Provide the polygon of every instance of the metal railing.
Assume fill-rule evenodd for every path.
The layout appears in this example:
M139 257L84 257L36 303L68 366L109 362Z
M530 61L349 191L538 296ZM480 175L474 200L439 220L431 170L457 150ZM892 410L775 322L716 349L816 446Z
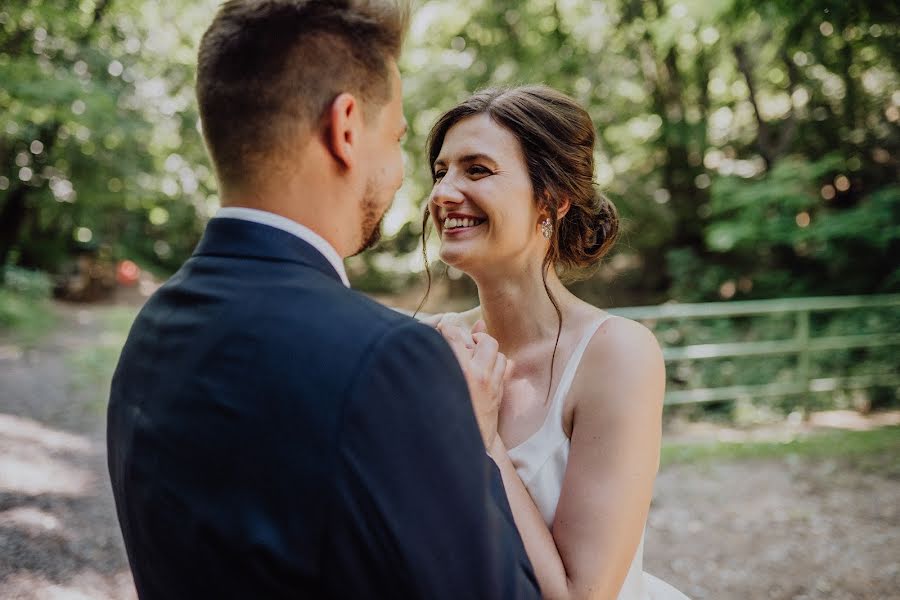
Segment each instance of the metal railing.
M794 336L790 339L767 341L732 342L681 346L668 346L660 339L667 365L679 361L774 355L796 355L798 359L797 376L793 381L756 385L740 385L667 391L665 404L674 405L729 400L745 397L771 397L883 386L900 386L900 369L881 374L842 377L811 378L811 354L815 352L900 345L900 332L889 332L821 337L812 337L810 324L813 313L849 310L900 307L900 294L887 295L801 298L690 304L669 304L654 306L610 309L608 312L643 322L652 329L661 321L677 321L693 319L728 318L765 315L795 314Z

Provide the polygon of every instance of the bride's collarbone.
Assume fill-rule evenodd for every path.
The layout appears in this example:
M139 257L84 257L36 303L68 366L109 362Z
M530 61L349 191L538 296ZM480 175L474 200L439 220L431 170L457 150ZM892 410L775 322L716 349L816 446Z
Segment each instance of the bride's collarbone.
M499 426L502 440L510 447L517 445L534 435L545 423L550 410L557 383L559 379L561 367L554 369L552 385L549 381L549 359L526 361L522 364L517 363L514 373L504 385L503 400L499 417ZM564 423L568 419L564 416ZM568 410L564 405L564 411Z
M584 329L581 325L562 332L551 372L550 364L556 340L522 349L511 357L515 362L515 368L505 386L499 426L507 435L500 435L508 445L507 436L512 442L520 443L538 431L546 421L563 374ZM566 436L570 438L573 426L576 397L573 391L577 386L578 376L562 399L562 427Z
M504 385L504 393L498 421L498 433L508 448L517 446L529 438L540 429L546 418L548 407L543 401L544 397L534 386L532 382L524 378L512 378Z

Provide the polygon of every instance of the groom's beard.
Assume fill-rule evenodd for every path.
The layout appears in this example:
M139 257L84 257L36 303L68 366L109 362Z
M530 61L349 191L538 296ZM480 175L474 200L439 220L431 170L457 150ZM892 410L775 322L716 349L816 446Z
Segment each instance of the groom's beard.
M362 238L364 241L360 248L353 254L356 255L374 246L381 238L382 233L381 228L384 212L379 215L378 210L378 204L375 198L375 186L372 181L368 181L362 202L363 221L362 224Z

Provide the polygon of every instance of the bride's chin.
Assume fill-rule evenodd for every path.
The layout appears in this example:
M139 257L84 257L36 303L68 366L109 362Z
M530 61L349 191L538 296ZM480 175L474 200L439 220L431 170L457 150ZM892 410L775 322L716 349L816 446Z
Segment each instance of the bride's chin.
M446 251L441 250L440 257L441 261L450 267L465 272L467 271L466 267L471 261L470 253L454 251Z

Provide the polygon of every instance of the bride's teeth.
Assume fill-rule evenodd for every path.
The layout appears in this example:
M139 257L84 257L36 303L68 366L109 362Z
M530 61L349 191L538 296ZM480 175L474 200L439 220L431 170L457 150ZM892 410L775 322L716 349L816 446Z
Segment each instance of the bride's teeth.
M444 222L444 229L465 228L476 226L480 224L478 220L473 218L447 218Z

